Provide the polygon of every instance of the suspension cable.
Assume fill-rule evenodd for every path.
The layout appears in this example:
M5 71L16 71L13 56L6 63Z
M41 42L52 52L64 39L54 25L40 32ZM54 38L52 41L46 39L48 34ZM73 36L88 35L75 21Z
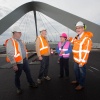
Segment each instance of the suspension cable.
M26 35L26 40L28 43L28 33L27 35L28 31L28 27L27 26ZM29 13L27 16L27 23L30 23L29 22ZM28 25L29 25L30 24L28 24Z
M19 23L19 27L20 27L26 16L27 15L25 15L22 20L20 24Z
M47 20L47 19L41 12L41 14L49 23L57 32L58 33L60 34L55 27L51 24L49 20Z
M46 23L46 26L54 39L55 42L55 39L50 29L49 28L49 27ZM41 14L40 13L40 15L41 15ZM46 21L46 20L45 19L45 21Z
M44 27L46 28L46 25L45 25L41 16L39 12L38 13L40 17ZM48 36L49 40L50 40L49 34Z
M27 20L25 22L25 29L23 39L25 43L25 37L26 29L27 25L26 27L27 23ZM27 19L27 15L26 18Z

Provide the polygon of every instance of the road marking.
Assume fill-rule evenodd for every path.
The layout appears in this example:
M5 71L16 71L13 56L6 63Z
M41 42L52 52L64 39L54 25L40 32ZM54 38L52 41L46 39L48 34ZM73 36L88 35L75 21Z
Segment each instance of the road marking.
M3 69L12 68L12 65L10 63L6 63L8 64L5 64L1 66L0 65L0 69Z
M87 69L92 72L94 72L90 69Z
M99 69L95 68L90 66L90 68L91 68L95 70L100 71Z
M4 54L0 54L0 57L6 57L8 55Z

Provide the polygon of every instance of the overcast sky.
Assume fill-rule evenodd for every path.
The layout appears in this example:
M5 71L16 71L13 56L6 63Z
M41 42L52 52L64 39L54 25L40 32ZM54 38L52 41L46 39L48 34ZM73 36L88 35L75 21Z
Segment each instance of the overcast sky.
M46 3L56 7L63 10L71 13L78 16L93 22L99 25L100 25L100 0L36 0L34 1L38 1ZM33 24L34 22L33 17L34 17L31 12L29 13L24 16L18 21L17 21L16 25L17 23L19 26L20 22L22 24L20 25L23 30L23 37L23 38L27 37L25 38L30 38L30 42L33 38L35 39L35 37L33 37L32 32L35 33L35 28L31 31L30 31L34 26L34 24L32 26L32 22ZM27 2L33 1L31 0L0 0L0 19L1 19L9 13L15 9L19 6ZM67 33L71 36L74 36L75 34L76 33L58 23L51 19L47 17L47 18L60 33L63 31ZM0 41L0 45L2 42L3 41L7 38L11 36L11 33L9 29L7 31L2 34L2 36L0 36L0 40L2 39L2 41ZM49 33L49 39L51 38L50 35L50 34L57 33L54 35L55 41L59 36L58 37L57 32L49 25L48 25L49 29L52 28L50 33L50 30ZM39 19L40 19L38 14L38 24L39 27L44 24ZM29 23L30 27L30 29L26 28L28 29L24 28L26 27L26 23L28 23ZM24 34L25 32L26 34L26 30L29 33L28 36ZM44 23L47 23L48 24L48 22L44 19ZM41 14L42 19L44 18ZM23 18L24 20L22 23ZM27 22L26 21L27 19ZM28 37L29 36L31 37Z

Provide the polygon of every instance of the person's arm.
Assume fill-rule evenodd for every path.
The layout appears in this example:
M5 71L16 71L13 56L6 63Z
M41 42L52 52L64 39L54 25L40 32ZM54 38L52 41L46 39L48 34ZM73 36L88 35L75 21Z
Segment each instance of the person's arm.
M74 38L70 37L68 39L73 45L74 41Z
M58 46L57 44L56 51L59 55L60 51Z
M41 39L37 38L36 43L36 52L38 57L41 56L40 51L40 40Z
M28 60L28 50L26 46L26 42L25 44L23 40L22 42L24 46L24 49L26 53L26 57Z
M36 52L39 59L40 60L42 60L42 57L40 53L40 41L39 36L36 41Z
M68 40L73 44L76 39L77 39L79 35L77 35L77 36L73 38L74 37L69 37Z
M81 53L81 57L82 61L79 63L79 67L81 67L85 64L87 63L88 58L90 51L92 47L92 42L90 38L87 38L84 42L84 44L82 46L82 52L80 52L84 54L84 55L83 57Z
M15 51L14 47L12 43L12 40L8 40L6 47L6 51L7 55L10 60L10 63L13 65L17 65L15 60L14 57Z

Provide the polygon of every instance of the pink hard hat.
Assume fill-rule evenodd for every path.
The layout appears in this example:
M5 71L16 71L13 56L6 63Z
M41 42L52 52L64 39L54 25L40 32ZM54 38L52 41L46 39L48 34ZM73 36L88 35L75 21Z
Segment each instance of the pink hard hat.
M67 34L65 33L63 33L59 36L62 37L67 38Z

